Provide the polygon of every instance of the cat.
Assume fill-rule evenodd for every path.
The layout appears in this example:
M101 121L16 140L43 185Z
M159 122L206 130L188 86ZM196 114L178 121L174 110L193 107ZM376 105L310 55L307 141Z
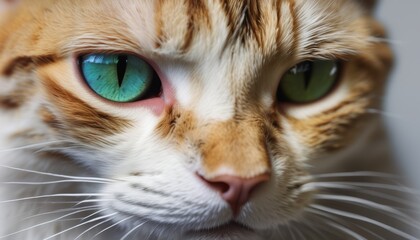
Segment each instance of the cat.
M381 102L388 74L393 64L393 57L384 28L373 17L375 1L341 0L181 0L37 0L3 1L0 22L0 209L0 239L38 240L59 239L209 239L418 239L412 231L418 222L404 210L414 209L408 197L411 189L397 185L398 170L394 165L380 116Z

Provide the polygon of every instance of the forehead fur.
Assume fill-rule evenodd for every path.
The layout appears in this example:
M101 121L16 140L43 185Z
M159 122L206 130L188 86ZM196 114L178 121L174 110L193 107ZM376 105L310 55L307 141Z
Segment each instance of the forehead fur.
M24 34L20 36L20 40L31 43L14 50L29 53L35 55L53 53L67 54L84 51L127 51L143 54L155 54L194 60L202 59L203 56L218 57L225 51L234 50L236 46L244 45L264 55L283 54L293 54L303 58L311 54L325 57L337 54L343 54L360 50L368 33L360 18L365 12L356 1L346 0L321 0L221 1L198 0L194 1L111 1L79 0L75 1L63 0L56 1L42 0L35 2L24 0L24 6L10 30L16 30L17 25L25 24ZM40 26L39 22L47 23ZM62 36L58 40L55 36Z

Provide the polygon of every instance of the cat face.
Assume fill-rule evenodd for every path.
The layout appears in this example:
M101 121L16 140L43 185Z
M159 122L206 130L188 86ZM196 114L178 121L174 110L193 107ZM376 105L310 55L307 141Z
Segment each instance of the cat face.
M101 205L122 226L141 228L153 226L181 234L204 234L204 230L223 231L224 227L244 232L265 231L299 218L312 200L313 190L305 187L313 172L319 172L326 164L336 164L341 154L368 132L373 118L365 113L371 108L377 106L391 57L388 46L374 39L384 36L383 30L371 17L367 8L357 1L346 0L222 1L51 1L43 0L35 3L25 0L0 37L0 67L5 76L16 79L13 86L19 94L10 101L10 95L0 97L0 106L12 110L24 107L37 98L35 127L48 140L65 141L62 152L97 175L110 179L104 187L86 190L103 194ZM144 85L128 85L127 89L138 89L131 98L121 90L130 78L148 79ZM97 82L107 76L119 86L109 90ZM319 82L325 89L318 90L317 78L330 79L330 83ZM112 62L111 70L101 70L107 58ZM146 70L138 71L140 64L149 70L149 78L142 75ZM301 80L303 85L292 85Z

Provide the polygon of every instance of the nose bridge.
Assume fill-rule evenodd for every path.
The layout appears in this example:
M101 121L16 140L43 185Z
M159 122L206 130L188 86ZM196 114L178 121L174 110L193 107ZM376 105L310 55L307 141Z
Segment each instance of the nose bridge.
M255 119L234 120L216 123L204 128L205 132L201 147L200 147L202 159L202 168L200 174L209 179L215 178L219 176L226 175L234 176L244 178L251 178L262 174L269 173L271 169L270 159L266 144L266 140L263 121Z

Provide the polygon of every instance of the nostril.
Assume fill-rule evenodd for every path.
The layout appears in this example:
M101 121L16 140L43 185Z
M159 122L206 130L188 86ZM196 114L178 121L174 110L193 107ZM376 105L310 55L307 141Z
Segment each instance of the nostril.
M230 188L229 184L226 183L222 181L214 181L208 180L199 174L196 175L207 185L207 186L211 188L217 192L221 193L222 194L228 192Z
M216 191L221 193L222 194L223 194L229 191L230 187L229 184L222 182L208 182L211 188L215 189Z

